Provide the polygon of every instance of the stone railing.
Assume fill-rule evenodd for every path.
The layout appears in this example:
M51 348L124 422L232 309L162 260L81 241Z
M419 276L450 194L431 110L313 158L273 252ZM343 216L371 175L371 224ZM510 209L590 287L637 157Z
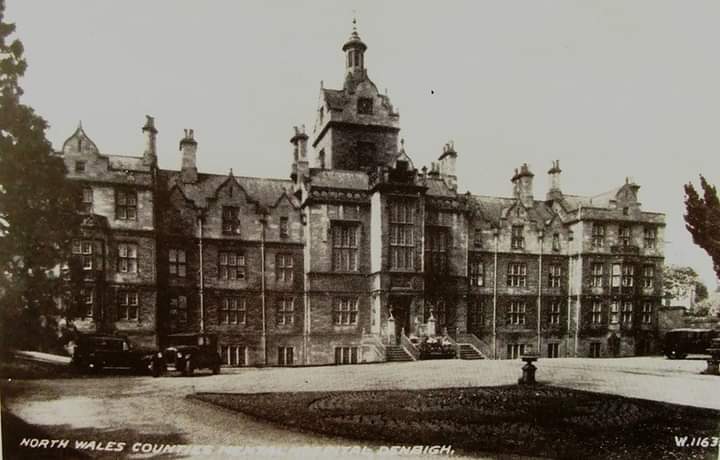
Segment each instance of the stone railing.
M362 356L362 362L382 362L386 361L386 348L379 336L372 334L363 333L361 338Z
M418 349L414 343L412 343L405 333L404 327L401 332L401 344L414 360L418 360L420 357L420 353Z
M474 347L478 353L479 353L485 358L492 354L492 348L484 341L478 338L475 334L466 332L462 333L456 333L456 341L460 344L468 344Z

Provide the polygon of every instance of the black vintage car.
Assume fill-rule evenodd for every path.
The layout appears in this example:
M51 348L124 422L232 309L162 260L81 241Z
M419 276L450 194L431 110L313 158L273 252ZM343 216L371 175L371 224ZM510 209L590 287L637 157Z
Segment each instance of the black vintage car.
M186 376L192 375L196 369L210 369L214 375L220 373L221 359L217 351L217 339L215 335L210 334L188 333L183 334L175 334L169 335L166 341L167 345L162 353L161 364L161 370L172 370L179 371Z
M707 350L711 345L712 339L716 337L720 337L720 331L709 329L700 329L682 328L680 329L674 329L666 333L664 338L663 353L670 359L683 359L689 354L708 354Z
M159 375L157 351L142 349L133 349L127 338L118 336L91 334L83 334L78 337L71 361L71 364L81 371L98 372L104 368L127 369L140 373L151 373L155 376Z

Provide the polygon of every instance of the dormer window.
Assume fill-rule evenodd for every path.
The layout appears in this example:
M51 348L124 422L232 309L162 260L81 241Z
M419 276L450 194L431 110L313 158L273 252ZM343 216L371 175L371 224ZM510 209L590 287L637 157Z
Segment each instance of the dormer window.
M82 173L86 171L86 162L84 161L76 161L75 164L75 172L78 173Z
M357 102L357 112L360 114L373 114L373 102L371 98L359 98Z

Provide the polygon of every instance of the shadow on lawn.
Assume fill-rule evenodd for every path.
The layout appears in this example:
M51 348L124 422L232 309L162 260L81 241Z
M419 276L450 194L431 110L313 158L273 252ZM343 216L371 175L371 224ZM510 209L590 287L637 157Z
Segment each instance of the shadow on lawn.
M539 385L533 387L519 386L350 392L311 392L244 394L201 393L192 397L289 427L350 438L406 444L448 445L468 453L489 452L561 458L615 458L619 459L698 458L717 458L717 448L679 448L675 446L675 435L718 436L720 412L624 397Z

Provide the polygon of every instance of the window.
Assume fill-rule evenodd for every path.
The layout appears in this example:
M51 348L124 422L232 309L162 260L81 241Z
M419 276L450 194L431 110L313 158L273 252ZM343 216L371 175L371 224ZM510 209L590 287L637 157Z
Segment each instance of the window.
M171 318L175 318L177 322L182 323L186 323L188 319L187 297L183 295L179 295L170 298L170 314Z
M358 347L335 347L335 364L339 365L342 364L355 364L358 362L357 355Z
M336 299L334 313L334 325L356 325L358 320L358 298L343 297L343 298Z
M525 241L523 232L525 228L521 225L513 225L511 231L511 249L523 249L525 246Z
M139 302L138 293L135 291L120 290L118 293L119 318L127 320L139 320Z
M602 288L604 283L604 265L601 263L592 263L591 268L592 273L591 286L597 288Z
M80 291L80 300L81 316L88 318L92 318L94 315L94 289L90 288L82 288Z
M516 359L525 353L525 344L507 344L507 359Z
M612 267L612 287L620 287L621 277L621 265L619 264L613 264Z
M550 307L549 324L554 325L560 325L561 307L561 303L558 299L551 302Z
M618 233L619 243L621 246L626 247L630 245L631 239L631 232L630 227L626 226L620 226L619 229Z
M632 302L626 301L625 300L622 307L621 322L625 324L629 324L632 323L632 318L633 306Z
M276 276L277 282L282 283L293 283L294 263L293 256L289 254L276 254Z
M651 289L654 287L655 269L654 265L645 265L643 271L643 287L646 289Z
M470 262L469 273L470 271L470 285L473 286L483 287L485 284L485 267L483 262L478 260L474 260Z
M83 187L82 192L82 200L80 210L80 212L85 213L91 213L93 209L93 189L90 187Z
M527 265L524 263L510 263L508 266L507 281L507 285L511 287L526 287L527 281Z
M508 324L515 325L524 325L526 318L526 303L523 301L512 301L510 304L508 314Z
M242 255L235 252L219 252L219 279L224 280L241 280L245 279L245 257Z
M550 358L558 358L559 354L559 343L548 343L547 346L547 357Z
M445 228L427 227L425 241L426 271L430 273L443 274L447 273L448 265L447 250L449 237L448 232Z
M601 355L601 344L598 342L591 342L590 345L590 357L595 358L599 358Z
M413 205L409 202L401 201L391 202L390 209L390 264L392 269L407 270L412 270L414 266L414 210Z
M592 227L592 248L600 248L604 247L606 231L605 225L597 223L594 223Z
M294 347L278 347L278 366L292 366L294 363Z
M138 253L136 244L128 243L120 243L118 246L118 271L122 273L138 273Z
M181 249L170 249L168 254L169 266L169 271L170 275L181 277L186 277L186 255L185 250Z
M358 98L357 105L357 110L359 114L373 114L373 102L371 98Z
M468 328L470 332L477 331L484 327L485 323L485 303L484 298L480 297L473 297L469 303L468 320Z
M220 311L220 324L226 324L233 325L246 323L246 303L244 298L232 297L226 297L222 299L222 303Z
M116 219L121 220L137 220L137 193L134 191L116 190Z
M482 248L483 246L482 229L478 228L476 228L474 232L474 247L477 248Z
M629 207L623 207L623 215L629 215Z
M319 160L320 166L319 164L320 169L325 169L326 167L326 158L325 151L323 148L319 153Z
M652 324L653 307L652 303L648 302L645 302L643 306L642 315L642 323L645 324Z
M622 287L633 287L634 283L634 266L630 265L622 265Z
M231 367L239 367L247 365L247 347L240 345L227 345L223 344L220 346L221 350L221 358L224 365Z
M92 241L86 240L74 240L72 247L72 254L80 259L83 270L92 270L94 267L94 259L93 255L94 249L94 245Z
M86 171L86 162L84 161L76 161L75 164L75 172L77 173L81 173Z
M284 216L280 217L279 228L280 237L285 238L289 237L289 221L288 217Z
M657 229L654 227L644 227L644 244L645 248L652 249L656 248L657 233Z
M552 250L556 252L561 251L560 236L558 233L554 233L552 236Z
M613 324L617 324L619 321L619 309L617 301L613 301L610 305L610 322Z
M290 325L294 323L294 299L290 297L283 297L278 300L276 315L276 323L279 325Z
M551 264L549 267L549 287L554 288L561 287L562 281L562 266L559 264Z
M359 226L355 224L333 222L332 227L333 263L333 271L358 271L358 236Z
M597 325L602 324L602 303L599 301L593 301L592 308L592 323L593 325Z
M223 234L230 235L236 235L240 233L240 224L238 211L238 207L226 206L222 206L222 230Z

